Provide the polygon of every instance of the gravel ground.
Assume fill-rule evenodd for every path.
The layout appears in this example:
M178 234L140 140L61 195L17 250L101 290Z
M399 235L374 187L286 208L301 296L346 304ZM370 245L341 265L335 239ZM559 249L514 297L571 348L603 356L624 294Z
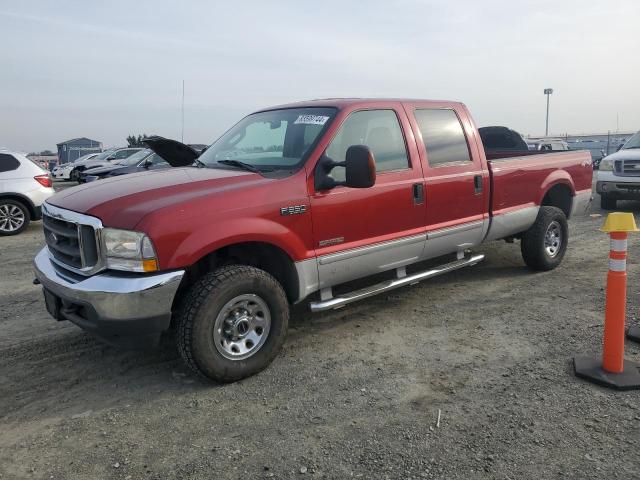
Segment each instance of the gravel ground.
M0 359L0 478L90 479L381 478L513 479L528 478L640 478L640 392L614 392L574 378L570 359L576 354L600 354L608 247L607 236L597 231L605 217L585 216L571 222L571 242L563 264L553 272L533 274L524 267L517 244L493 243L478 249L488 256L482 264L328 313L312 315L304 308L296 308L283 352L264 373L231 385L207 385L189 375L168 338L162 350L142 352L124 351L105 346L67 322L56 322L47 315L39 286L32 285L31 259L44 243L39 222L18 237L0 238ZM640 241L630 241L628 322L638 322ZM640 345L627 342L626 358L640 361ZM623 209L640 213L640 203L624 202ZM591 215L602 213L595 201Z

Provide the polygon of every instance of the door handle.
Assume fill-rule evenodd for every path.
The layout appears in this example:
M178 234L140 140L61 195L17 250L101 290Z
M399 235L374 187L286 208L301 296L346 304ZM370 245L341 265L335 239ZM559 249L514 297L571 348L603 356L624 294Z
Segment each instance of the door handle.
M474 192L475 194L482 193L483 189L483 176L481 175L475 175L474 178Z
M418 205L424 203L424 187L422 183L415 183L412 187L414 203L414 205Z

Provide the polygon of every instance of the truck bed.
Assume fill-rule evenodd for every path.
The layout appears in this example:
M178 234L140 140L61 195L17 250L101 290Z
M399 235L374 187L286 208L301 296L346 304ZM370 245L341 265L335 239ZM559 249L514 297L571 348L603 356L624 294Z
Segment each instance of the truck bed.
M568 217L590 199L592 175L591 157L589 151L568 151L544 153L534 152L523 155L492 159L488 161L491 189L489 213L492 220L487 240L502 238L519 233L527 229L535 220L539 207L545 204L546 195L564 195L567 201L565 211Z

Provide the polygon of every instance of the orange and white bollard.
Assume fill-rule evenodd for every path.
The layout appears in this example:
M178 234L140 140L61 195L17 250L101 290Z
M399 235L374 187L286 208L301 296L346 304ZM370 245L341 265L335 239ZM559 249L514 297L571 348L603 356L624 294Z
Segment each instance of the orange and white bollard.
M624 352L627 276L626 268L628 232L638 231L633 215L629 213L616 212L609 214L602 231L609 233L610 237L609 270L607 277L603 349L602 360L591 357L574 357L574 369L577 376L601 385L622 390L640 389L640 365L624 360Z
M640 325L636 325L630 327L627 332L627 338L632 341L640 343Z

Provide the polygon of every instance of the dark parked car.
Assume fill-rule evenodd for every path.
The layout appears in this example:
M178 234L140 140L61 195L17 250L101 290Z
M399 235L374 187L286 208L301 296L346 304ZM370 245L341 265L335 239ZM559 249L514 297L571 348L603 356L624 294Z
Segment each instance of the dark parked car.
M143 149L126 159L108 166L97 167L86 170L79 175L79 183L84 183L94 181L99 179L134 173L141 171L169 168L170 166L163 158L149 149Z
M104 166L108 167L111 163L117 163L128 158L143 149L139 148L120 148L122 149L109 150L101 153L91 159L81 162L75 161L73 170L70 173L70 179L76 181L80 181L80 174L90 168L94 168L100 166Z

